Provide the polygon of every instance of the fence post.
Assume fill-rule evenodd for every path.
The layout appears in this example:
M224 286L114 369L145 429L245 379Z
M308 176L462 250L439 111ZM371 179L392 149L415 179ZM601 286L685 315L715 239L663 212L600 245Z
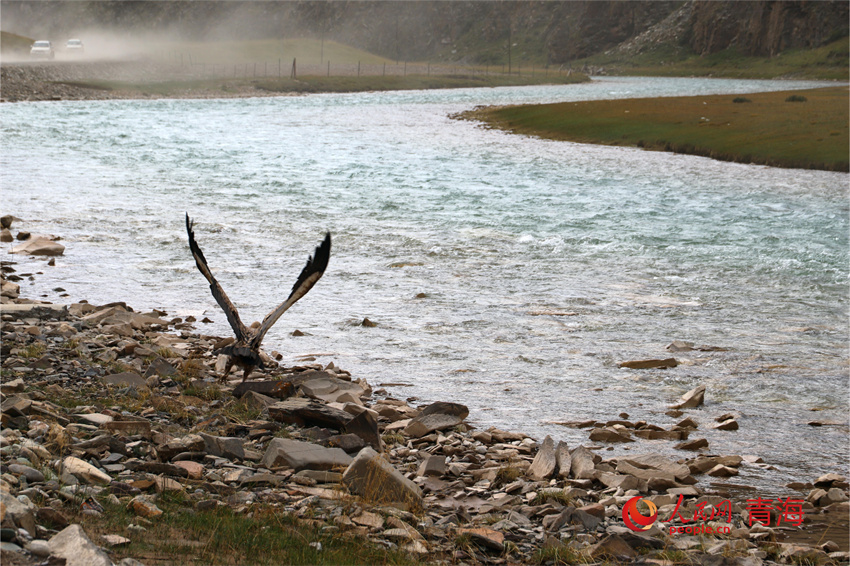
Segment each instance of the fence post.
M383 63L383 67L382 76L385 76L386 74L386 63Z
M298 80L297 79L296 60L296 58L293 58L293 60L290 78Z
M330 60L328 60L327 65L327 75L329 78L330 74Z

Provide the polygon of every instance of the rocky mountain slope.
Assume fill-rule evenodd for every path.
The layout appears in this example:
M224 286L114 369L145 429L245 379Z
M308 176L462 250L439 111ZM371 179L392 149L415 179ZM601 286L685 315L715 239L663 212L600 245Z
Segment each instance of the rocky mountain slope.
M660 41L702 56L732 48L744 55L771 57L789 49L811 49L847 35L850 4L844 1L764 0L748 2L695 0L687 1L590 1L550 2L528 1L486 2L477 1L355 2L193 2L179 1L141 2L116 0L71 2L3 0L3 30L33 37L69 36L85 30L97 29L122 32L171 33L190 39L288 37L309 35L331 38L398 60L445 60L497 64L523 60L540 64L562 64L624 46L631 52L654 48Z

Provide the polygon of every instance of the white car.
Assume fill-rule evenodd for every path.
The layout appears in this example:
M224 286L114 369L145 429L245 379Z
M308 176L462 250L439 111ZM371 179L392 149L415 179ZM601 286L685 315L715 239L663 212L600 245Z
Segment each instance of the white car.
M52 59L55 57L54 49L50 41L42 40L38 40L33 43L30 52L30 57L42 57Z
M79 53L84 53L84 47L83 42L79 39L69 39L66 43L65 47L68 52Z

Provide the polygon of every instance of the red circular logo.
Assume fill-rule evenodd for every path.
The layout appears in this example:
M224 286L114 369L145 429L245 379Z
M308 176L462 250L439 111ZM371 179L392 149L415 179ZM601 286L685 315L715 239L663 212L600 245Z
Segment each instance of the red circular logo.
M657 507L653 502L643 499L639 496L635 496L628 501L623 507L622 515L625 525L632 530L638 532L648 530L656 520L658 516L657 511ZM649 509L650 516L643 516L637 508L637 503L643 501Z

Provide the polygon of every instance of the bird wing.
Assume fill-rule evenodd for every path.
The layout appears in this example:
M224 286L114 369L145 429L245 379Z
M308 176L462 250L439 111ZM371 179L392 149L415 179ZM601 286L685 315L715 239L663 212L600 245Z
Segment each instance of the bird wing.
M258 348L265 334L274 325L281 315L310 290L322 276L328 264L331 247L331 236L329 231L320 245L316 247L314 255L308 257L307 263L296 281L288 298L265 317L260 327L251 340L251 348Z
M240 319L238 312L236 308L229 299L221 286L210 271L203 253L195 240L193 230L193 222L186 213L186 224L188 235L189 245L197 266L199 270L204 276L210 284L210 289L215 299L224 312L235 334L238 341L245 342L251 337L250 333Z

